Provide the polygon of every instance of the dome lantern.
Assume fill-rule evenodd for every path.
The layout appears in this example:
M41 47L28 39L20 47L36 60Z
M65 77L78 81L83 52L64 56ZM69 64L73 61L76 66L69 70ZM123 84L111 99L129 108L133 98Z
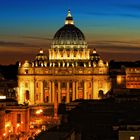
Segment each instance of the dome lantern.
M69 25L67 24L73 25L74 24L73 17L72 18L70 10L69 8L68 13L65 21L65 25Z

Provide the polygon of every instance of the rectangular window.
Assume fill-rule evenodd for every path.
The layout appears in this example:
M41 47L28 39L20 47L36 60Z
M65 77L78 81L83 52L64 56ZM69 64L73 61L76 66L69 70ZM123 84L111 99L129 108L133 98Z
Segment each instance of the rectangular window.
M61 84L61 88L66 88L66 82L62 82Z
M28 84L29 83L25 82L25 88L28 88Z
M70 81L69 86L72 90L72 81Z
M44 88L47 88L48 86L48 82L46 81L44 81Z
M28 70L26 68L25 73L26 74L28 74Z
M21 114L17 114L17 123L21 123Z
M38 83L37 81L36 86L38 89Z
M99 79L98 84L98 88L103 88L103 81L100 81Z

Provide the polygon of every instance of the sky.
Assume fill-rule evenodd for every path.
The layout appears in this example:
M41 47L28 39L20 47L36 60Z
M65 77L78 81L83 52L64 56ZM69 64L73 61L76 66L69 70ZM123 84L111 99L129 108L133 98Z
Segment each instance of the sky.
M33 60L35 56L38 52L40 48L43 48L47 53L47 49L51 47L51 42L55 33L58 29L64 25L64 21L67 14L68 9L70 9L76 25L84 34L90 48L96 48L97 52L106 60L108 61L113 59L117 61L135 61L140 60L140 0L0 0L0 64L13 64L17 62L15 61Z

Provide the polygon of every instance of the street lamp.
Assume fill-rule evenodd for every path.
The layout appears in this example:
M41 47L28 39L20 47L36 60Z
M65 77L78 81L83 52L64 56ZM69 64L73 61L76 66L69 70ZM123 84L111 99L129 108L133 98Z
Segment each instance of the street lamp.
M134 136L130 136L130 140L134 140L136 138Z
M11 131L12 130L7 131L9 132L9 140L10 140L10 137L11 133L10 135Z
M36 114L40 114L44 112L42 111L44 110L40 109L36 111Z
M3 139L5 140L6 134L7 133L3 133Z

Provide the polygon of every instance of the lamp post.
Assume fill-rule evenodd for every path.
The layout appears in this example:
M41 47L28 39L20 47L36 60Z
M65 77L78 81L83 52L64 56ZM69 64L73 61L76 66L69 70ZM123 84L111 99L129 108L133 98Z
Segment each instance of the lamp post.
M8 137L9 139L10 140L11 130L8 131L9 133Z
M134 136L130 136L130 140L135 140L135 137Z
M57 95L56 91L55 89L54 97L54 119L56 119L57 121L58 117L57 113L58 109L58 106ZM54 87L56 90L56 87L55 87L57 83L56 79L54 82Z
M20 129L19 131L20 125L21 124L17 123L16 128L16 130L18 138L19 138L19 133Z
M40 124L42 124L43 118L42 120L43 113L43 109L37 109L39 110L35 110L37 111L35 112L37 117L41 118L39 119L41 120L37 123L38 125L38 129L36 133L36 134L40 133L41 129L40 128Z
M6 134L7 133L3 133L3 140L5 140Z

